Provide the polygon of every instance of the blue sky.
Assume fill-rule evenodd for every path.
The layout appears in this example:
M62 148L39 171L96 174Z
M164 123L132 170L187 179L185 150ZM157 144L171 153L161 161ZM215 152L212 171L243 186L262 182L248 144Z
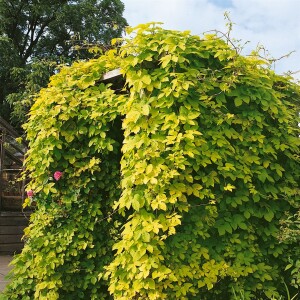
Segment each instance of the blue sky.
M278 58L292 51L297 51L288 58L281 59L275 63L274 68L276 72L280 74L286 72L291 71L295 72L300 70L300 0L122 0L125 6L125 17L131 26L154 21L163 22L165 28L177 30L191 30L192 34L200 35L204 32L216 29L225 32L226 30L224 15L225 11L229 12L231 20L235 23L232 33L232 37L236 39L240 39L244 42L250 41L245 47L243 52L244 56L248 54L259 45L263 45L268 51L272 57ZM296 73L295 78L300 79L300 73Z

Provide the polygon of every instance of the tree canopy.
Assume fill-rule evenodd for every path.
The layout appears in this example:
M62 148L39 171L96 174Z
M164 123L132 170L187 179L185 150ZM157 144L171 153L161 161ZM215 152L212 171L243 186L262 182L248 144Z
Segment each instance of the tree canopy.
M187 32L165 30L154 24L146 24L127 31L131 36L118 43L121 47L110 50L98 58L66 67L53 77L49 86L41 91L31 110L26 130L30 148L25 163L30 179L27 202L36 201L36 210L31 217L31 223L25 233L26 244L21 254L14 258L11 282L3 296L12 299L165 299L235 299L235 294L243 295L244 299L279 299L285 291L284 283L288 285L291 293L297 288L298 281L293 272L299 262L294 250L297 240L279 241L281 226L287 212L294 213L299 209L299 184L300 180L299 155L299 86L288 77L276 75L268 66L267 62L258 57L244 57L216 35L194 36ZM125 81L121 87L101 82L103 74L119 67Z
M41 0L25 1L13 0L9 1L0 0L0 60L1 64L0 75L0 112L6 119L10 117L10 108L7 99L15 111L14 115L23 121L22 115L26 114L29 106L27 102L19 103L26 99L48 83L49 76L53 74L54 67L53 62L57 64L69 62L79 58L89 57L87 51L80 51L74 46L92 43L106 48L112 38L119 37L128 23L123 17L124 5L120 0L78 0L72 1L62 0ZM32 82L33 74L37 79ZM26 106L27 110L22 107Z

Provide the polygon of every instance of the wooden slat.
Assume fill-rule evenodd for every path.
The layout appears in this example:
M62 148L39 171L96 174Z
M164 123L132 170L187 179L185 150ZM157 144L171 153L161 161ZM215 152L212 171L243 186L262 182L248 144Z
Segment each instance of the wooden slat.
M27 226L29 222L29 220L27 218L23 217L0 217L0 226Z
M23 235L16 235L12 234L14 235L0 235L0 248L2 244L8 244L17 243L21 243L23 244L22 240L21 240Z
M2 199L9 200L22 200L22 196L16 195L2 195Z
M31 213L30 211L26 212L13 212L5 211L1 211L0 213L0 217L27 217L29 218Z
M101 80L102 81L110 81L115 79L121 76L121 74L120 69L117 69L110 71L104 74Z
M23 236L24 230L24 226L9 226L3 225L5 226L0 226L0 235L4 235L17 234L15 235L22 234Z
M0 127L6 128L5 129L11 136L15 137L15 138L20 136L20 135L7 121L0 116Z
M14 253L19 253L23 249L24 245L23 243L12 243L8 244L4 244L0 245L0 253L3 254L10 254L10 255Z
M1 199L1 206L2 210L20 211L22 210L22 197L20 196L2 196Z
M7 149L5 149L5 155L15 162L18 163L21 167L23 164L23 160L18 157Z
M2 199L9 200L22 200L22 196L16 195L2 195Z

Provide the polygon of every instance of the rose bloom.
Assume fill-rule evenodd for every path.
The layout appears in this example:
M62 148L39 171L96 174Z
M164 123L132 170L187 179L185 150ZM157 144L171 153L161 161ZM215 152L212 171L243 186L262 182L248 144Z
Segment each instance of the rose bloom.
M27 196L29 197L33 197L34 193L32 190L28 190L30 191L27 191Z
M61 177L63 174L63 173L64 172L56 171L53 176L56 181L58 181Z

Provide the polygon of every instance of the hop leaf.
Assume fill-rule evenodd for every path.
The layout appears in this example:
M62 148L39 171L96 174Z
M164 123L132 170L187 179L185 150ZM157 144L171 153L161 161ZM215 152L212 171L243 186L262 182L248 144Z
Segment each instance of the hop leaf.
M237 188L236 187L230 184L227 184L224 188L225 191L230 191L230 193L233 189Z

